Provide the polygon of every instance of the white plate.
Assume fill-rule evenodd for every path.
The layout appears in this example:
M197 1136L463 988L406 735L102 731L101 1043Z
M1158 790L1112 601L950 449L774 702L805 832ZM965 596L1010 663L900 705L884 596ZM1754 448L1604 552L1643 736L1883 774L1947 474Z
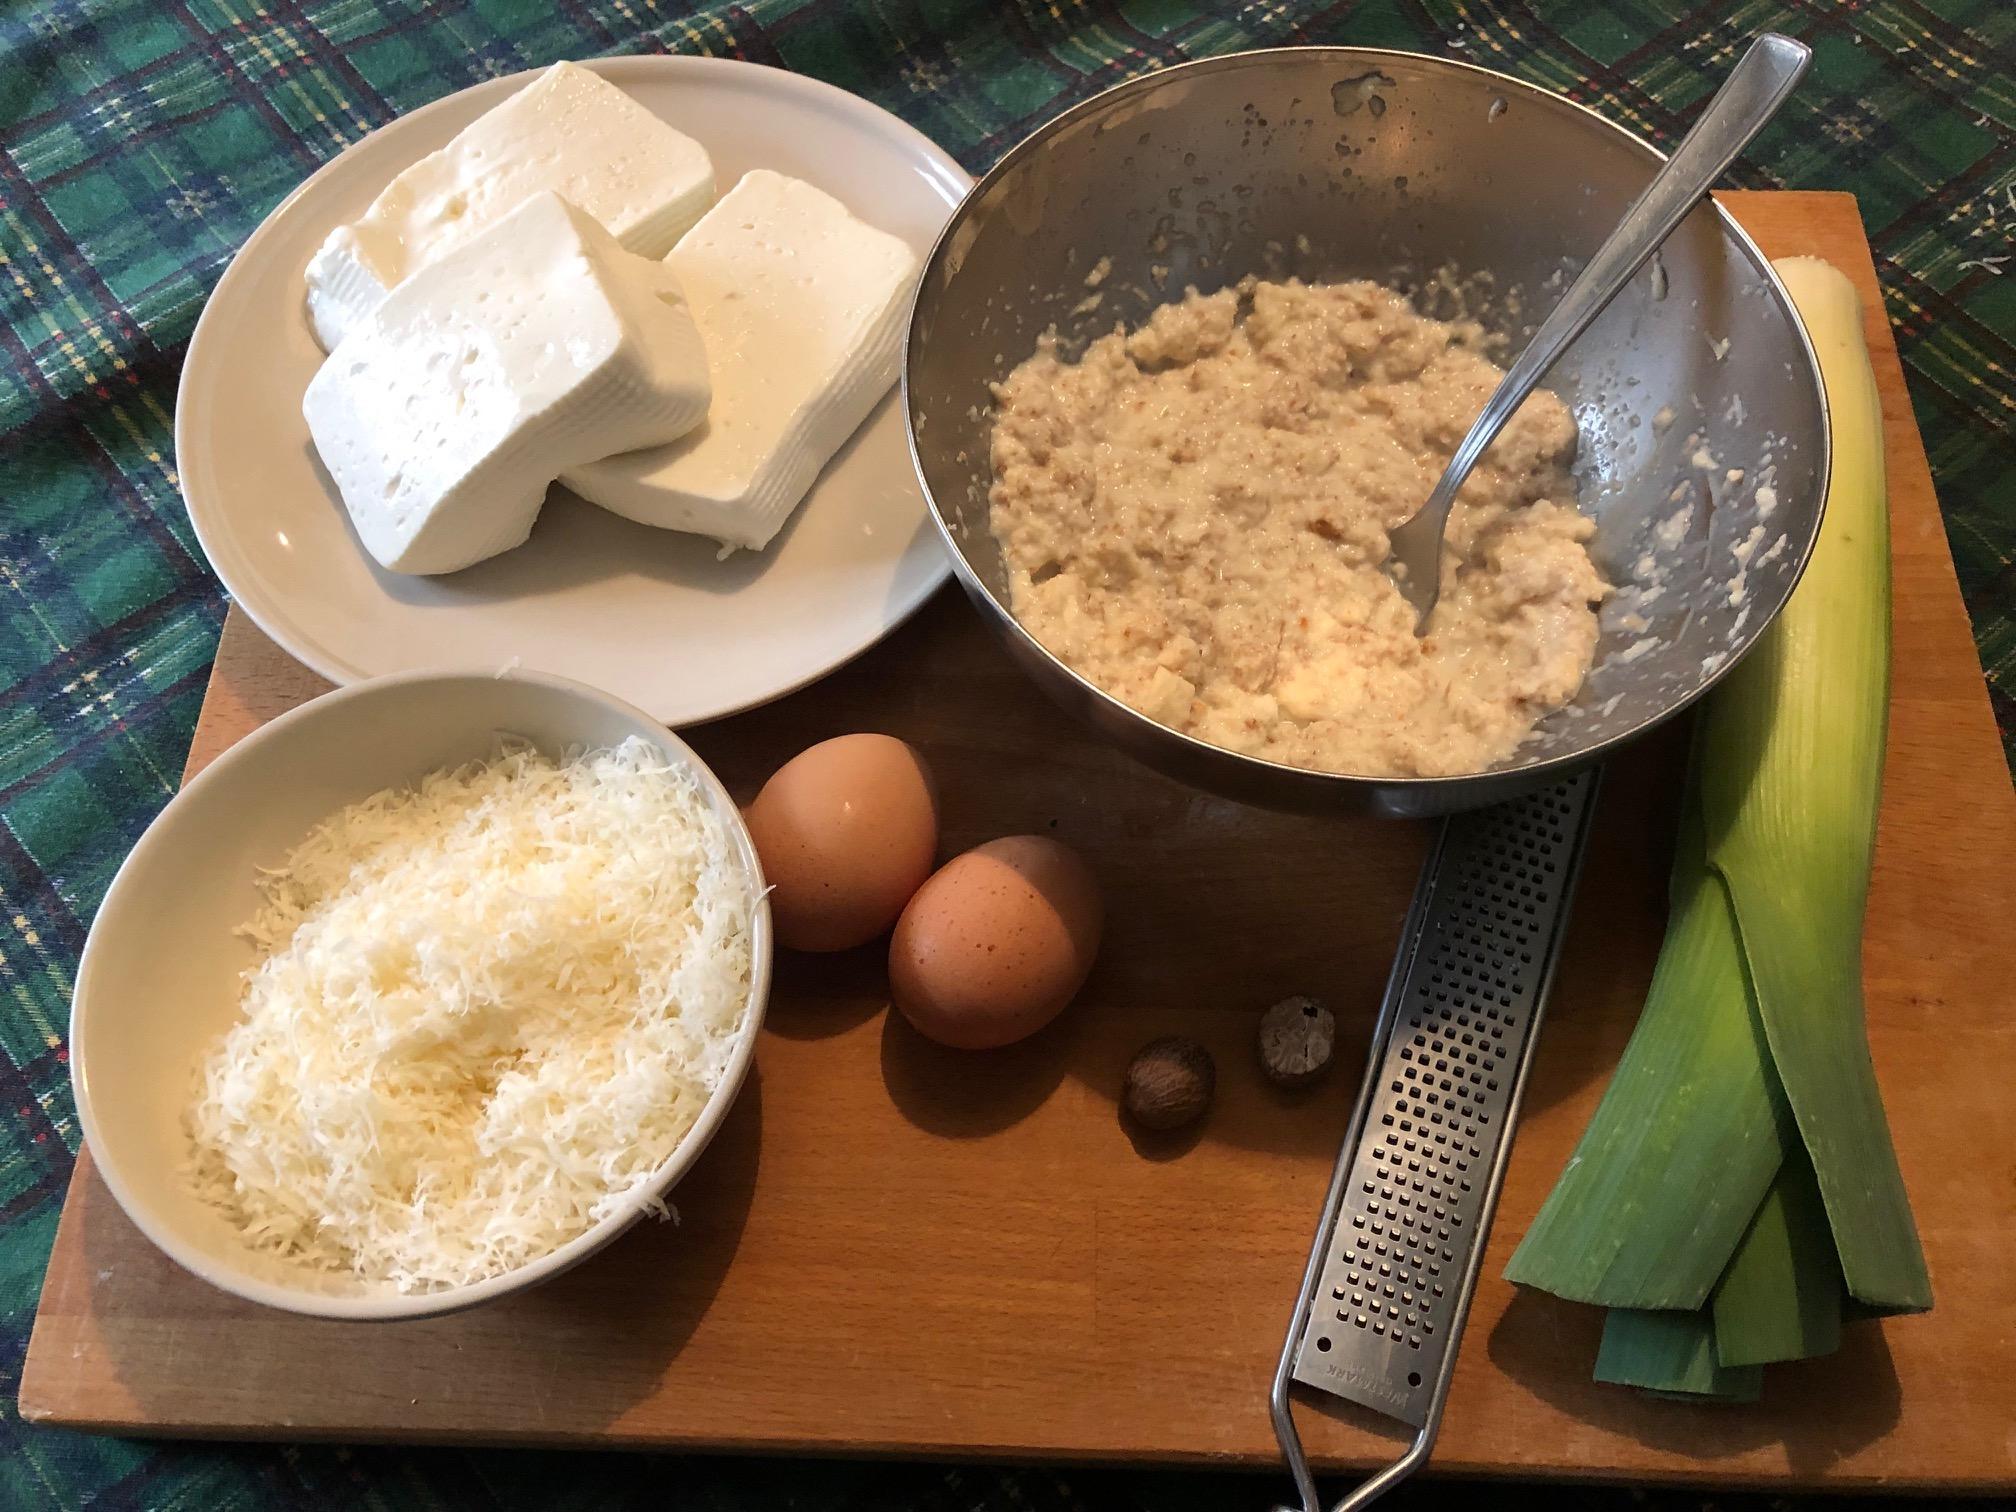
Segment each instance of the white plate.
M310 443L299 402L321 356L303 318L303 269L331 227L359 215L388 180L534 77L532 71L473 87L394 122L343 152L280 205L247 242L212 295L191 343L179 391L175 439L182 490L203 549L231 594L278 644L339 684L429 666L500 667L515 662L600 686L676 726L722 716L795 690L867 648L917 608L949 571L910 463L893 392L831 463L787 528L767 550L717 561L713 542L630 523L554 489L529 542L513 551L444 578L406 577L381 570L362 549ZM600 60L587 65L710 150L722 191L759 165L808 180L925 254L971 179L924 136L875 106L830 86L776 69L725 60L663 56Z

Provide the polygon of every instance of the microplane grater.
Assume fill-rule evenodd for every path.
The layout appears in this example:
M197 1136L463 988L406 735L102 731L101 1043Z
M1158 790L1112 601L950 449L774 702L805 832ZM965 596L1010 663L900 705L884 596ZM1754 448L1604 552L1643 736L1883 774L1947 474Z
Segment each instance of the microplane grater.
M1521 1095L1566 924L1600 776L1591 769L1528 796L1447 820L1424 866L1381 1007L1358 1100L1336 1165L1273 1386L1272 1416L1305 1512L1322 1509L1292 1415L1292 1382L1368 1407L1418 1430L1409 1452L1338 1503L1335 1512L1365 1506L1424 1462L1437 1432L1511 1144Z

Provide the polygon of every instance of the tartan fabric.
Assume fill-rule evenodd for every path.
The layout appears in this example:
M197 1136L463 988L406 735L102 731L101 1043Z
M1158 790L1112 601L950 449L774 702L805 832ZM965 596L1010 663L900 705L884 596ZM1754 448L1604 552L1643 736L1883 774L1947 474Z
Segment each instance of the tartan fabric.
M20 1361L78 1135L63 1056L69 989L88 922L118 861L176 785L224 607L177 497L171 429L178 363L207 291L258 219L320 163L392 116L479 79L568 57L669 50L742 57L823 77L905 116L976 171L1056 110L1139 70L1238 48L1302 41L1396 46L1459 56L1563 90L1657 140L1672 141L1749 33L1771 25L1811 41L1817 65L1793 103L1732 176L1742 186L1847 187L1860 195L2005 739L2016 715L2016 5L2007 0L1608 0L1381 0L1328 4L1169 0L773 0L691 6L679 0L10 0L0 19L0 862L0 1508L352 1506L587 1508L663 1502L725 1508L1059 1509L1260 1504L1274 1484L1141 1471L1053 1472L318 1448L160 1448L28 1427L14 1412ZM1503 1492L1493 1503L1622 1507L1627 1499L1592 1491ZM1629 1500L1654 1507L1698 1503L1677 1493Z

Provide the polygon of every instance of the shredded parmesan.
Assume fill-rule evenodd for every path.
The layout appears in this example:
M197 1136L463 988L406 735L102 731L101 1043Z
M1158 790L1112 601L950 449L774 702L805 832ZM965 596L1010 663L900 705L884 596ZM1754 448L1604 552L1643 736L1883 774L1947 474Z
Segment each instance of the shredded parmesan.
M261 884L263 904L245 931L261 958L245 976L242 1017L200 1065L189 1121L196 1189L229 1216L255 1248L413 1293L498 1276L552 1251L627 1204L678 1147L721 1079L748 1011L754 894L725 820L692 775L634 737L617 748L556 761L524 749L364 799L323 822Z

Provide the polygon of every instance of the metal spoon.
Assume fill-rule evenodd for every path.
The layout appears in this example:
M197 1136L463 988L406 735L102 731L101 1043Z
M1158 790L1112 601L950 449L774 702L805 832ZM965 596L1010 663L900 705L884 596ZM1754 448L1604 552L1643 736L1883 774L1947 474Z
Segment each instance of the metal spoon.
M1402 594L1417 609L1416 635L1425 634L1439 596L1442 543L1454 499L1474 467L1521 404L1567 348L1614 299L1783 103L1807 68L1812 51L1800 41L1766 32L1752 44L1681 143L1537 330L1456 449L1427 503L1411 518L1390 533L1389 568Z

